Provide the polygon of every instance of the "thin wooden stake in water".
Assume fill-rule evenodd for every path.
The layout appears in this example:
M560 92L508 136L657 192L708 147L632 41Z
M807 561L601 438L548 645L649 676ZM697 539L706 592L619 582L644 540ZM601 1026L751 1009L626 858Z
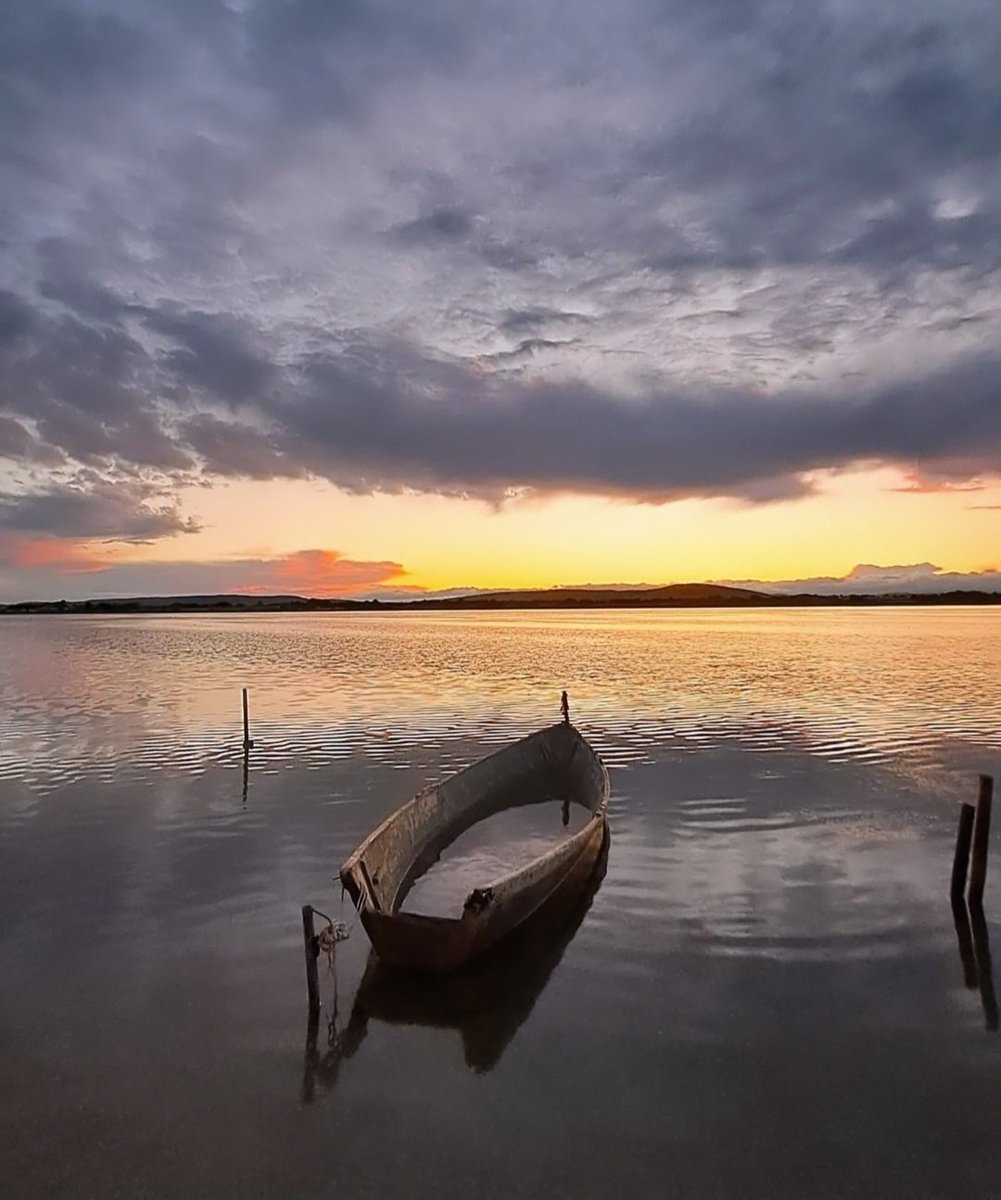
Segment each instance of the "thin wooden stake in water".
M242 690L242 700L243 722L244 733L243 748L246 751L253 747L254 743L249 736L249 717L248 694L248 690L245 686Z
M993 777L981 774L979 781L979 790L973 839L969 897L971 906L981 904L986 880L993 788Z
M313 919L314 911L311 905L303 905L302 910L302 917L309 1009L311 1015L319 1012L320 1006L320 999L317 962L319 950L318 940L315 934Z
M951 881L951 896L953 900L962 900L966 885L971 842L974 824L975 810L973 805L964 803L960 807L960 811Z

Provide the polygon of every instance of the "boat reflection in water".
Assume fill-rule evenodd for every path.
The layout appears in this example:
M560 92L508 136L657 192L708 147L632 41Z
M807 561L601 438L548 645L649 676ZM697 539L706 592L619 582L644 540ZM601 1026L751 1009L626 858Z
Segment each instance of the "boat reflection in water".
M336 1004L327 1031L327 1050L319 1052L319 1016L312 1017L307 1028L302 1097L307 1104L315 1098L317 1085L328 1091L336 1084L342 1062L354 1055L364 1040L370 1020L456 1030L461 1034L466 1064L475 1073L489 1072L499 1061L509 1043L526 1020L588 912L605 875L609 840L607 832L596 862L577 863L544 905L512 935L479 959L451 973L435 975L387 968L371 952L346 1027L338 1028ZM590 871L589 880L580 876Z

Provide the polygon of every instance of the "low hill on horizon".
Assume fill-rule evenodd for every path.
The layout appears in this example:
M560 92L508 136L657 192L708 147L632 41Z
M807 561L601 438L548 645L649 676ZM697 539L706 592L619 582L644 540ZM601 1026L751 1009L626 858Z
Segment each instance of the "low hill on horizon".
M473 607L479 605L521 607L601 606L680 604L754 603L769 598L764 593L745 588L699 583L686 583L659 586L625 587L603 587L598 585L491 591L437 601L415 600L410 604L423 606L431 603L453 607Z
M737 607L832 607L954 604L961 605L1001 604L1001 592L954 590L940 592L848 594L815 593L779 594L725 585L688 583L659 586L584 586L473 592L465 595L418 598L357 599L306 597L289 594L262 595L237 593L197 595L93 598L86 600L35 601L0 604L0 614L123 614L251 612L396 611L594 608Z
M305 609L367 610L375 607L389 609L527 607L621 606L632 605L755 603L769 599L766 595L743 588L708 584L672 584L674 585L629 587L619 585L478 591L463 595L377 599L325 598L286 594L267 595L238 593L121 597L97 597L85 600L31 601L0 605L0 612L70 613L80 612L165 612L213 610L290 611Z

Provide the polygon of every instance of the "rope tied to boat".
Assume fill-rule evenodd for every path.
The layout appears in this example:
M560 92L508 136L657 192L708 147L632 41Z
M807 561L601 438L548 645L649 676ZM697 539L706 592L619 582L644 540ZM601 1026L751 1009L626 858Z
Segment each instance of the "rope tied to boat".
M476 888L472 891L466 900L464 906L464 911L470 911L477 915L485 910L494 899L493 887Z
M313 912L328 923L317 935L316 942L318 951L326 955L328 964L328 971L333 973L336 948L337 944L348 939L352 929L343 921L333 919L314 907Z

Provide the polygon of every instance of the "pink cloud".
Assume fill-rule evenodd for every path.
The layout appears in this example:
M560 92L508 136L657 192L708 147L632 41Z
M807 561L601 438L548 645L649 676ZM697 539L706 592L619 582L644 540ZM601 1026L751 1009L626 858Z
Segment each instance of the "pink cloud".
M89 573L104 571L110 564L97 556L83 543L69 538L51 537L31 537L18 534L0 534L0 564L19 569L49 569L62 573Z
M200 561L154 561L114 557L87 543L59 538L36 538L0 533L0 601L24 599L186 595L201 594L274 594L329 598L378 595L387 591L420 594L423 590L406 583L407 571L401 563L388 560L355 560L330 549L309 549L271 558L242 558Z
M389 561L352 560L333 550L311 549L299 551L270 563L270 577L238 590L255 592L270 591L292 592L313 596L336 596L356 594L361 591L369 591L375 586L389 583L407 574L401 563Z
M919 494L932 494L981 491L985 490L985 484L975 481L966 481L960 482L938 477L932 477L915 472L905 475L906 483L900 486L888 489L895 492Z

